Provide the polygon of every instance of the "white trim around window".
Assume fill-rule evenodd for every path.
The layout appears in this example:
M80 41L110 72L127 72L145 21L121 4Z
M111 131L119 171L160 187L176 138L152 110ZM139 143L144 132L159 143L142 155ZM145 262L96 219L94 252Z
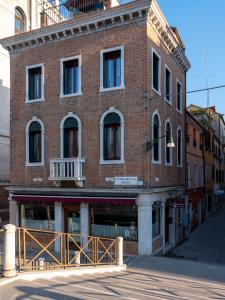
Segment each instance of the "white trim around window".
M172 89L172 72L170 68L165 64L164 75L164 99L166 102L167 103L170 105L172 105L172 94L173 96ZM170 98L169 101L166 97L166 71L169 71L170 75L170 91L169 98Z
M81 130L81 123L80 119L77 115L72 112L70 112L61 120L60 127L60 158L64 158L64 125L65 121L69 118L74 118L78 123L78 157L81 158L81 147L82 143Z
M45 138L45 131L43 122L35 116L27 123L25 131L26 149L26 160L25 165L30 167L35 166L44 166L45 164L44 160ZM41 126L41 162L34 163L30 163L29 160L29 129L32 122L36 122L35 121L39 123Z
M122 113L118 110L113 107L111 107L106 111L105 111L101 117L100 122L100 164L104 165L119 164L123 164L125 163L124 156L124 136L125 138L124 129L124 118ZM115 113L119 115L121 124L121 159L119 160L104 160L104 121L105 117L110 113Z
M176 142L177 146L176 144L177 148L177 167L183 167L183 139L181 127L179 126L177 129L177 144ZM179 131L181 135L181 142L180 149L181 151L180 156L180 160L181 162L182 163L178 164L178 135Z
M154 138L154 119L155 115L157 115L159 120L159 138L160 136L159 143L159 160L154 160L154 146L152 149L152 163L155 164L161 164L161 146L162 142L161 135L161 121L160 116L158 110L159 109L155 110L152 116L152 141Z
M104 92L109 91L123 89L125 88L124 77L124 46L120 46L116 47L102 50L100 52L100 92ZM104 82L103 77L103 68L104 64L103 63L104 57L104 53L105 53L111 52L119 50L121 51L121 82L120 86L112 87L108 88L104 88L103 83Z
M170 163L167 163L167 154L166 149L167 151L166 135L166 131L167 123L169 123L171 132L171 136L173 136L173 131L171 122L169 118L168 118L165 123L165 165L168 166L172 166L173 164L173 148L170 148Z
M177 113L178 111L181 115L182 113L182 106L183 108L182 101L183 101L182 96L182 86L181 82L177 79L176 80L176 107ZM181 88L180 99L180 110L178 109L177 104L178 90L177 91L178 84L179 84Z
M151 86L152 90L158 94L160 97L161 95L161 58L154 48L152 46L151 57ZM153 81L153 54L154 54L158 57L159 61L158 79L159 90L158 88L158 90L154 88Z
M60 98L65 98L69 97L80 96L82 95L81 86L81 55L76 55L78 56L75 56L63 58L60 59ZM79 73L78 76L78 89L77 93L65 94L64 95L63 88L63 84L64 72L63 63L67 61L71 61L72 60L78 60Z
M27 66L26 67L26 83L25 98L25 102L26 104L38 102L41 102L45 100L44 97L44 63L40 63L42 64L38 64ZM29 100L29 71L30 69L39 68L37 67L41 67L41 98Z

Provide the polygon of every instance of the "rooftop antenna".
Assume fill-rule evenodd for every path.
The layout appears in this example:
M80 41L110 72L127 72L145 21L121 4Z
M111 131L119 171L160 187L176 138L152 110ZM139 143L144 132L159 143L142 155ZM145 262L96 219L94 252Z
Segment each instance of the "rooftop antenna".
M205 52L205 58L206 62L205 60L206 71L205 69L206 73L206 84L207 100L207 107L211 106L210 105L210 97L209 86L209 82L208 67L208 50L206 47Z

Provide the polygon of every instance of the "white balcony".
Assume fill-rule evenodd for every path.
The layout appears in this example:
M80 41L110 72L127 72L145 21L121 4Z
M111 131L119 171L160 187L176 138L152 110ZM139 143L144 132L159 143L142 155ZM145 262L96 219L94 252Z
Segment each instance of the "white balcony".
M85 161L85 159L81 158L63 158L61 159L51 159L50 162L50 175L49 180L60 181L76 181L80 182L85 180L85 178L83 175L83 165Z

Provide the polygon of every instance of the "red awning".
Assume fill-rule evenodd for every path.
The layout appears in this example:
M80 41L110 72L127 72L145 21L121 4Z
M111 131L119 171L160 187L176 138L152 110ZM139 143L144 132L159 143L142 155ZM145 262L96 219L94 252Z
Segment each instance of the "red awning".
M13 200L23 202L54 202L73 203L87 203L104 204L111 203L109 204L126 205L134 205L136 204L135 200L137 199L135 198L131 198L111 197L83 197L63 196L51 196L31 195L13 195L12 198Z

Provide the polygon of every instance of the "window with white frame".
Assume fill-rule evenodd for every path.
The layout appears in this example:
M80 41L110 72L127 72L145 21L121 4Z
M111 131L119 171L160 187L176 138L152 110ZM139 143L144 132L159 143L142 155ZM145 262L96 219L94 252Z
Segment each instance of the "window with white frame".
M60 126L61 151L61 158L74 158L81 157L81 122L78 116L71 112L70 111L62 120Z
M152 89L158 93L159 94L161 94L161 90L160 92L161 86L161 61L160 57L153 48L152 50Z
M182 110L182 88L181 84L177 79L176 87L176 91L177 95L176 93L177 105L177 109L180 113Z
M177 164L178 166L182 166L182 136L180 128L177 131Z
M171 125L169 121L166 122L165 135L166 135L165 138L166 142L165 147L166 148L165 155L165 161L166 165L172 165L172 147L170 147L167 145L171 142L172 134L172 130Z
M63 59L62 58L60 62L61 64L61 91L60 96L63 97L69 96L80 95L81 93L81 55L73 57Z
M43 124L40 120L35 117L30 121L28 123L26 129L26 165L43 165L44 163L44 128Z
M166 65L165 70L165 100L170 103L172 102L172 74L169 68Z
M31 102L40 101L44 100L44 65L42 64L38 64L40 65L35 65L27 67L26 70L26 86L27 84L26 92L26 102Z
M19 7L16 7L15 10L15 34L19 34L25 32L26 30L26 24L25 20L26 20L24 11Z
M124 163L124 120L122 115L118 110L112 109L104 113L101 119L100 124L100 163L107 164L120 163Z
M160 119L158 113L154 113L153 116L153 125L152 123L153 129L153 136L152 134L153 140L153 162L159 163L161 160L161 141L160 137L161 127Z
M124 88L124 48L125 47L122 46L113 48L109 49L103 50L100 53L100 91L119 89Z

